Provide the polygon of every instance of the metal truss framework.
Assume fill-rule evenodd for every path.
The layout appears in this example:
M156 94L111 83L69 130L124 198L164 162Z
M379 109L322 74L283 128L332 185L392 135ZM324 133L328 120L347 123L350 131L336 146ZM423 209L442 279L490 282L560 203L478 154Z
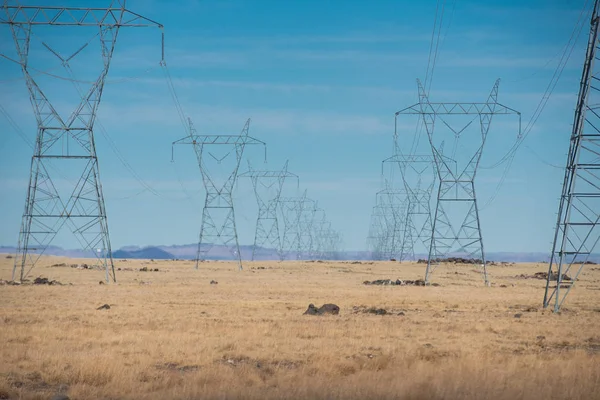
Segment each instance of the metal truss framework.
M422 242L426 249L429 249L430 245L432 229L431 205L431 198L435 182L433 178L427 186L423 185L423 174L429 170L433 176L435 165L433 157L429 155L407 155L397 154L382 161L382 174L384 165L388 163L396 164L400 170L404 187L407 197L406 215L404 218L404 234L400 248L401 249L397 259L399 261L415 258L415 241Z
M173 142L173 146L180 144L188 144L193 146L201 173L206 194L203 210L195 268L198 269L200 261L204 261L207 255L216 243L226 247L232 256L237 260L239 269L243 270L236 225L233 199L232 194L238 174L239 167L242 159L245 146L250 145L264 145L266 157L266 144L258 139L249 136L250 119L248 119L239 135L198 135L191 120L188 118L189 128L189 136L183 138ZM227 146L230 151L217 161L220 162L234 153L236 159L230 174L223 181L219 181L209 169L204 159L205 154L210 146Z
M120 27L158 27L162 30L161 24L125 9L125 2L119 3L120 7L98 8L11 6L6 0L2 8L4 16L0 16L0 24L10 26L18 55L17 63L21 66L37 123L37 136L31 164L30 178L13 271L14 280L19 269L19 279L24 280L63 226L67 225L83 248L94 252L105 271L106 281L116 281L103 194L99 174L99 170L94 138L94 124ZM73 82L81 97L79 104L66 119L57 112L30 72L29 55L32 27L43 26L97 27L103 63L99 77L84 91L75 80L69 62L86 47L87 43L70 56L64 57L46 43L42 43L52 54L60 59L62 65L72 78L64 79ZM81 175L76 183L71 183L69 199L60 197L50 169L52 162L61 163L75 171L83 163ZM163 32L163 56L164 52L164 36Z
M296 178L298 185L299 181L298 175L288 172L288 162L286 162L282 169L278 171L263 171L253 170L249 163L249 170L238 176L251 178L258 205L258 215L256 225L255 236L252 254L252 260L255 259L257 248L267 246L277 249L279 257L282 261L284 256L282 252L281 241L277 213L279 201L286 178Z
M409 199L408 192L403 189L393 189L388 186L376 194L376 204L373 208L373 213L371 219L371 224L368 241L374 258L380 260L400 259L401 256L411 252L412 248L407 247L409 243L404 240L407 226L406 221L407 212L409 207Z
M553 312L559 312L564 301L589 259L600 239L600 174L600 90L595 83L600 79L600 69L597 65L597 49L600 44L598 35L600 19L599 1L596 0L593 11L589 39L575 114L558 214L543 304L545 309L553 302Z
M405 114L419 114L423 120L431 147L439 180L436 207L434 215L428 261L425 277L426 283L441 259L445 258L452 252L466 253L467 257L480 261L484 282L489 285L474 181L493 115L518 115L520 132L520 113L497 102L499 80L497 80L486 102L478 103L438 103L430 102L421 82L417 80L419 92L419 103L396 112L396 117ZM474 153L464 167L457 168L452 159L444 156L441 147L434 144L433 138L436 118L440 119L454 134L457 140L468 125L458 131L452 128L442 117L448 115L477 115L480 123L481 139ZM447 214L460 203L467 206L460 226L454 226Z
M280 253L282 260L286 258L294 252L296 253L296 259L300 259L311 256L313 243L313 224L315 215L318 208L315 201L308 198L306 190L300 197L283 197L279 199L279 204L284 226L284 231L282 237L282 245Z

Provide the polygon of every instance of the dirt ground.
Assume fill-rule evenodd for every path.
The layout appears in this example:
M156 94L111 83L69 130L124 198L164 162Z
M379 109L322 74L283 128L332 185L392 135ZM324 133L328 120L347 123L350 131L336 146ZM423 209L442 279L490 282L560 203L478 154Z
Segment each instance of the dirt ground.
M600 266L589 266L567 299L562 314L541 309L545 280L525 277L547 270L544 264L497 265L489 268L491 287L485 287L480 273L471 265L441 265L430 280L440 286L391 286L363 285L364 280L423 278L423 264L387 262L247 262L241 273L231 262L205 262L195 271L191 261L116 260L118 284L101 284L103 271L70 267L91 261L45 256L29 276L59 281L62 285L0 285L0 399L49 399L60 393L72 399L459 399L600 399ZM340 315L302 315L309 304L337 303ZM0 254L0 279L10 280L13 260ZM369 309L385 309L385 315L377 315Z

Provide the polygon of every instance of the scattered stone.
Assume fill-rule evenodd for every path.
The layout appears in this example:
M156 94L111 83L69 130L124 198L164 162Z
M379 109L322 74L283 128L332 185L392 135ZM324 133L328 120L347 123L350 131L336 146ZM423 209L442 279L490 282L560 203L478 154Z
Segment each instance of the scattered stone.
M396 279L398 280L384 279L369 281L368 280L363 282L364 285L385 285L408 286L426 286L425 281L420 279L416 280L404 280ZM431 284L431 286L441 286L436 283L435 284Z
M405 316L405 313L402 311L401 311L396 315L401 316Z
M459 257L450 257L446 258L442 258L432 259L431 262L436 263L444 263L465 264L481 264L483 263L481 259L470 259ZM429 260L425 259L420 259L416 261L419 264L427 264ZM486 263L491 265L495 265L495 263Z
M106 304L103 305L97 308L97 310L100 310L107 309L107 310L111 308L110 305Z
M99 285L104 285L105 284L104 281L99 281Z
M8 255L7 254L6 259L11 259L14 257L12 255Z
M149 269L145 266L141 268L138 270L142 272L147 272L148 270Z
M311 303L303 315L323 315L325 314L338 315L340 310L339 306L338 306L334 304L325 304L319 308L318 308L313 304Z
M387 313L387 311L385 309L381 308L372 308L368 310L367 311L367 312L372 314L379 315L386 315Z
M212 285L218 284L218 282L214 280L211 280L210 283Z
M51 267L65 267L67 266L66 263L59 263L51 265Z
M65 394L56 394L50 399L53 400L70 400L69 396L68 396Z
M540 340L544 340L547 338L543 335L540 335L536 337L536 339L542 341Z
M49 280L48 278L38 277L34 279L33 284L38 285L61 285L63 284L58 281L54 280Z
M508 285L502 284L498 287L503 288L507 288L507 286Z
M516 313L518 314L514 314L514 318L518 318L517 319L522 317L522 314L520 313Z
M548 278L548 273L546 272L537 272L532 275L521 274L515 277L515 278L522 279L534 279L547 280ZM562 274L562 281L572 281L572 278L566 274ZM550 277L551 282L552 281L557 281L558 276L559 275L553 272Z
M159 270L160 269L156 268L155 267L154 272L158 272Z
M396 259L394 258L390 258L391 263L392 262L396 262Z

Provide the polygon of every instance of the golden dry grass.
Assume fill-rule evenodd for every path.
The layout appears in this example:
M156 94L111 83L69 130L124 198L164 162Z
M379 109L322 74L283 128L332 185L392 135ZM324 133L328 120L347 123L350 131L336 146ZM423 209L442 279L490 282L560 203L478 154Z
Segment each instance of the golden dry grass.
M135 269L131 271L118 271L118 285L98 285L103 276L100 271L55 267L50 264L79 261L46 256L32 274L73 284L64 286L0 286L0 398L46 399L61 391L73 399L373 399L581 399L600 398L600 268L591 266L569 296L564 313L557 315L540 309L545 280L514 278L520 274L546 270L543 264L490 267L493 287L485 288L479 275L471 266L445 265L436 270L433 280L441 287L365 286L362 281L385 278L420 279L424 265L384 262L370 264L287 262L248 262L242 273L230 262L206 262L195 272L191 262L119 260L116 267ZM302 316L308 304L336 303L342 308L339 316ZM382 316L353 312L354 306L381 307L396 313ZM11 259L0 258L0 278L10 279ZM158 268L160 272L139 272L141 265ZM111 304L110 310L95 310L104 303ZM220 283L210 286L212 278Z

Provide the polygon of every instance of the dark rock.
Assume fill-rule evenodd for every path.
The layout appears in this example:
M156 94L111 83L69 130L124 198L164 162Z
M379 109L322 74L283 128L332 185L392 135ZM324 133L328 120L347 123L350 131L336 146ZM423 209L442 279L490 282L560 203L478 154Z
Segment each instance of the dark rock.
M405 316L405 313L402 311L401 311L396 315L401 316Z
M49 280L48 278L38 277L34 279L33 284L38 285L61 285L63 284L58 281L54 280Z
M99 285L104 285L105 284L104 281L99 281Z
M308 307L306 311L302 314L305 315L318 315L318 310L315 305L311 303Z
M381 308L372 308L368 310L368 312L377 315L386 315L387 313L387 311L385 309Z
M338 315L340 310L339 306L338 306L334 304L324 304L323 306L319 308L319 313L322 314L327 314Z
M325 304L319 308L318 308L313 304L311 303L303 314L304 315L323 315L325 314L338 315L340 310L338 305L332 304Z
M522 314L520 313L516 313L518 314L514 314L514 318L521 318L522 316Z
M70 398L65 394L57 394L52 397L51 396L51 400L70 400Z
M110 305L106 304L103 305L97 308L97 310L100 310L107 309L107 310L111 308Z
M155 267L154 272L158 272L159 270L160 269L156 268Z
M507 285L503 284L499 286L501 287L499 288L507 288Z
M7 254L6 259L11 259L14 257L12 255L8 255Z
M145 266L141 268L138 270L142 272L147 272L148 270L149 269Z
M218 284L218 282L214 280L211 280L210 283L211 285Z

